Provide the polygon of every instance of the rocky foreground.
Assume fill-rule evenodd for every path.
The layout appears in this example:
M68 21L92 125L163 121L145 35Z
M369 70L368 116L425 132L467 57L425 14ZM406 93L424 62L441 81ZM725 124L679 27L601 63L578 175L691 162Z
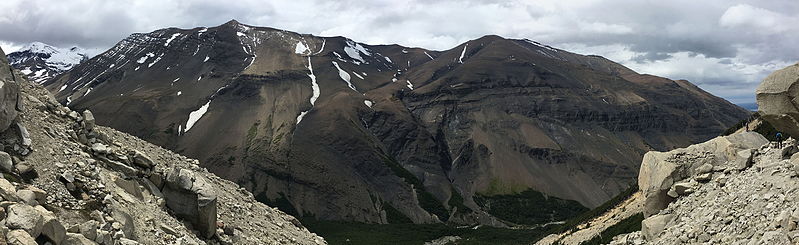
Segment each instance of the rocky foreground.
M691 179L674 184L670 191L678 198L664 209L644 220L642 224L642 231L616 237L612 244L672 244L693 243L716 244L799 244L799 231L797 227L799 216L799 157L795 140L788 141L784 147L780 148L768 143L764 145L752 151L750 166L740 166L728 165L715 168L709 172L696 175ZM709 173L711 178L703 178Z
M666 152L650 152L645 155L639 176L639 184L644 196L644 215L648 217L642 222L641 231L615 237L612 244L799 244L799 148L795 139L789 139L781 143L769 142L762 135L752 132L739 132L732 135L718 138L682 149ZM795 104L795 85L799 84L799 63L777 71L768 76L757 89L757 102L763 119L788 136L799 136L798 108Z
M0 169L4 176L0 181L0 244L263 244L326 244L322 238L308 231L293 217L260 203L248 192L234 183L217 177L198 165L198 161L181 156L132 136L104 127L96 126L91 112L86 111L79 113L62 106L43 88L23 80L21 74L10 69L0 49L0 127L1 135Z

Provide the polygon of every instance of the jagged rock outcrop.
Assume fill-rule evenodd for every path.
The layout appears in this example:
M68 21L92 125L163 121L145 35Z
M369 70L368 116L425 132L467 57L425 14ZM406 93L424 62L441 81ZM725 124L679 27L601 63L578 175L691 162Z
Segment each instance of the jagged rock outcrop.
M0 49L0 132L4 131L9 128L13 121L16 119L20 104L19 99L19 86L16 81L13 69L8 63L5 53Z
M692 184L696 182L707 182L712 178L713 172L739 168L740 162L748 162L750 158L747 152L766 144L768 140L758 133L752 132L744 132L736 134L715 138L706 142L666 152L649 152L645 154L641 164L638 180L638 184L645 200L643 213L646 217L651 216L667 206L679 193L686 193Z
M799 62L772 73L763 80L756 90L756 97L758 106L758 110L763 118L773 125L774 127L795 137L799 137Z
M708 182L696 184L692 192L677 198L664 209L644 220L641 231L617 236L611 244L770 244L783 245L799 243L799 230L797 226L799 219L799 155L796 151L797 142L791 138L785 142L783 147L778 147L776 143L766 144L753 150L752 166L742 169L732 168L714 169L713 174Z
M117 245L158 244L325 244L322 238L309 232L294 218L256 201L253 195L232 182L221 179L198 166L198 162L145 142L135 137L107 128L93 125L91 112L78 113L62 106L43 87L21 80L17 72L9 69L11 76L0 76L5 88L13 88L9 84L18 84L18 97L0 97L0 104L9 104L8 100L14 101L12 109L25 116L6 118L11 114L0 114L0 121L5 120L16 126L0 132L0 164L3 175L0 179L0 214L5 222L0 222L0 244L89 244ZM199 212L192 213L204 218L202 223L194 217L185 216L173 191L174 182L168 180L169 172L175 169L191 177L187 183L179 183L179 187L191 187L179 190L196 195L195 202L184 204L199 206ZM0 60L0 68L9 68L4 60Z

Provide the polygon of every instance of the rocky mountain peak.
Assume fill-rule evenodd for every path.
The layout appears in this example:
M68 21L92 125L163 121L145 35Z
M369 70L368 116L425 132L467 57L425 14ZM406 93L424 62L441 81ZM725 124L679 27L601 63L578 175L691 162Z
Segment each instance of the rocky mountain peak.
M31 80L37 83L43 83L56 76L89 59L89 52L79 47L65 48L59 48L40 42L33 42L19 50L8 54L8 58L11 64L14 68L19 70Z

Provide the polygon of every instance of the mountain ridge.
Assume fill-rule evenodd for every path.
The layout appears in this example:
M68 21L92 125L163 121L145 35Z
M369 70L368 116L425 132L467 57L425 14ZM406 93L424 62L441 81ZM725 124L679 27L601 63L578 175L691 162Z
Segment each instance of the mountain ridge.
M602 57L580 55L527 40L506 39L490 34L441 52L393 45L367 45L342 37L319 37L271 28L252 27L232 21L217 27L185 29L168 28L128 37L109 50L46 83L58 100L76 109L91 108L102 120L97 121L198 159L212 171L253 191L264 203L287 199L295 214L326 219L388 223L387 210L397 211L415 223L446 222L503 226L508 223L497 219L472 199L474 195L515 194L531 188L560 198L577 200L585 206L596 206L633 183L642 154L651 149L666 150L711 138L749 113L688 83L642 75Z

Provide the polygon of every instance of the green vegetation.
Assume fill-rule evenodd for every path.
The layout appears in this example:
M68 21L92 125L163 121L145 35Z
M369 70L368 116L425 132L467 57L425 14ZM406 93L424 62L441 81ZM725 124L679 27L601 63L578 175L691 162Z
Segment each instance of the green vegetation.
M452 208L457 208L456 214L463 214L471 212L472 210L463 204L463 197L459 194L457 190L453 188L451 188L451 196L448 202L448 205Z
M583 213L577 216L570 219L563 225L557 228L553 233L559 233L574 229L580 224L584 223L602 215L620 204L632 196L636 192L638 191L638 187L635 183L627 189L601 205L589 211Z
M402 224L413 223L412 220L405 215L389 204L384 202L383 207L386 212L386 214L387 222L391 224Z
M469 227L458 228L442 224L387 224L383 225L332 221L321 221L303 218L302 223L312 232L316 233L325 238L328 243L333 245L340 244L375 244L418 245L445 236L459 236L463 239L456 243L465 245L480 244L531 244L546 235L545 228L531 229L511 229L484 227L473 229Z
M512 222L525 221L530 224L540 224L550 222L555 217L554 212L563 215L570 214L572 218L568 220L566 224L532 228L505 228L483 227L475 229L471 227L456 227L444 224L412 224L408 218L387 203L383 205L390 223L381 225L350 222L332 221L321 221L306 217L300 220L309 230L322 236L331 244L419 244L446 236L459 236L463 239L456 244L531 244L549 234L562 232L574 228L579 224L594 218L606 212L626 200L639 189L634 185L597 208L582 213L576 216L575 209L586 209L573 201L564 200L545 196L541 193L531 190L511 195L482 196L476 197L483 206L490 202L492 207L496 212L492 214ZM622 221L603 232L600 237L590 241L586 244L607 243L613 236L639 230L643 216L639 214ZM453 196L448 203L453 207L462 205L462 198L453 189ZM537 212L528 210L537 210L545 215L531 215ZM531 214L520 214L522 210L526 211ZM511 214L521 217L515 219ZM537 219L540 223L532 223ZM405 181L419 181L413 179Z
M393 159L387 156L383 158L384 162L392 171L396 175L403 179L407 183L413 186L416 191L419 204L423 209L437 216L441 221L447 221L449 217L449 212L436 198L425 189L423 183L412 174Z
M641 230L641 223L644 219L643 214L640 213L625 219L603 231L600 235L596 237L591 240L581 243L581 245L591 245L608 244L612 239L614 237L620 234L624 234L633 232Z
M489 213L503 220L518 224L531 225L536 225L565 220L578 215L589 210L577 202L544 195L543 193L530 189L514 194L510 194L486 196L481 194L475 195L474 199L476 203Z

